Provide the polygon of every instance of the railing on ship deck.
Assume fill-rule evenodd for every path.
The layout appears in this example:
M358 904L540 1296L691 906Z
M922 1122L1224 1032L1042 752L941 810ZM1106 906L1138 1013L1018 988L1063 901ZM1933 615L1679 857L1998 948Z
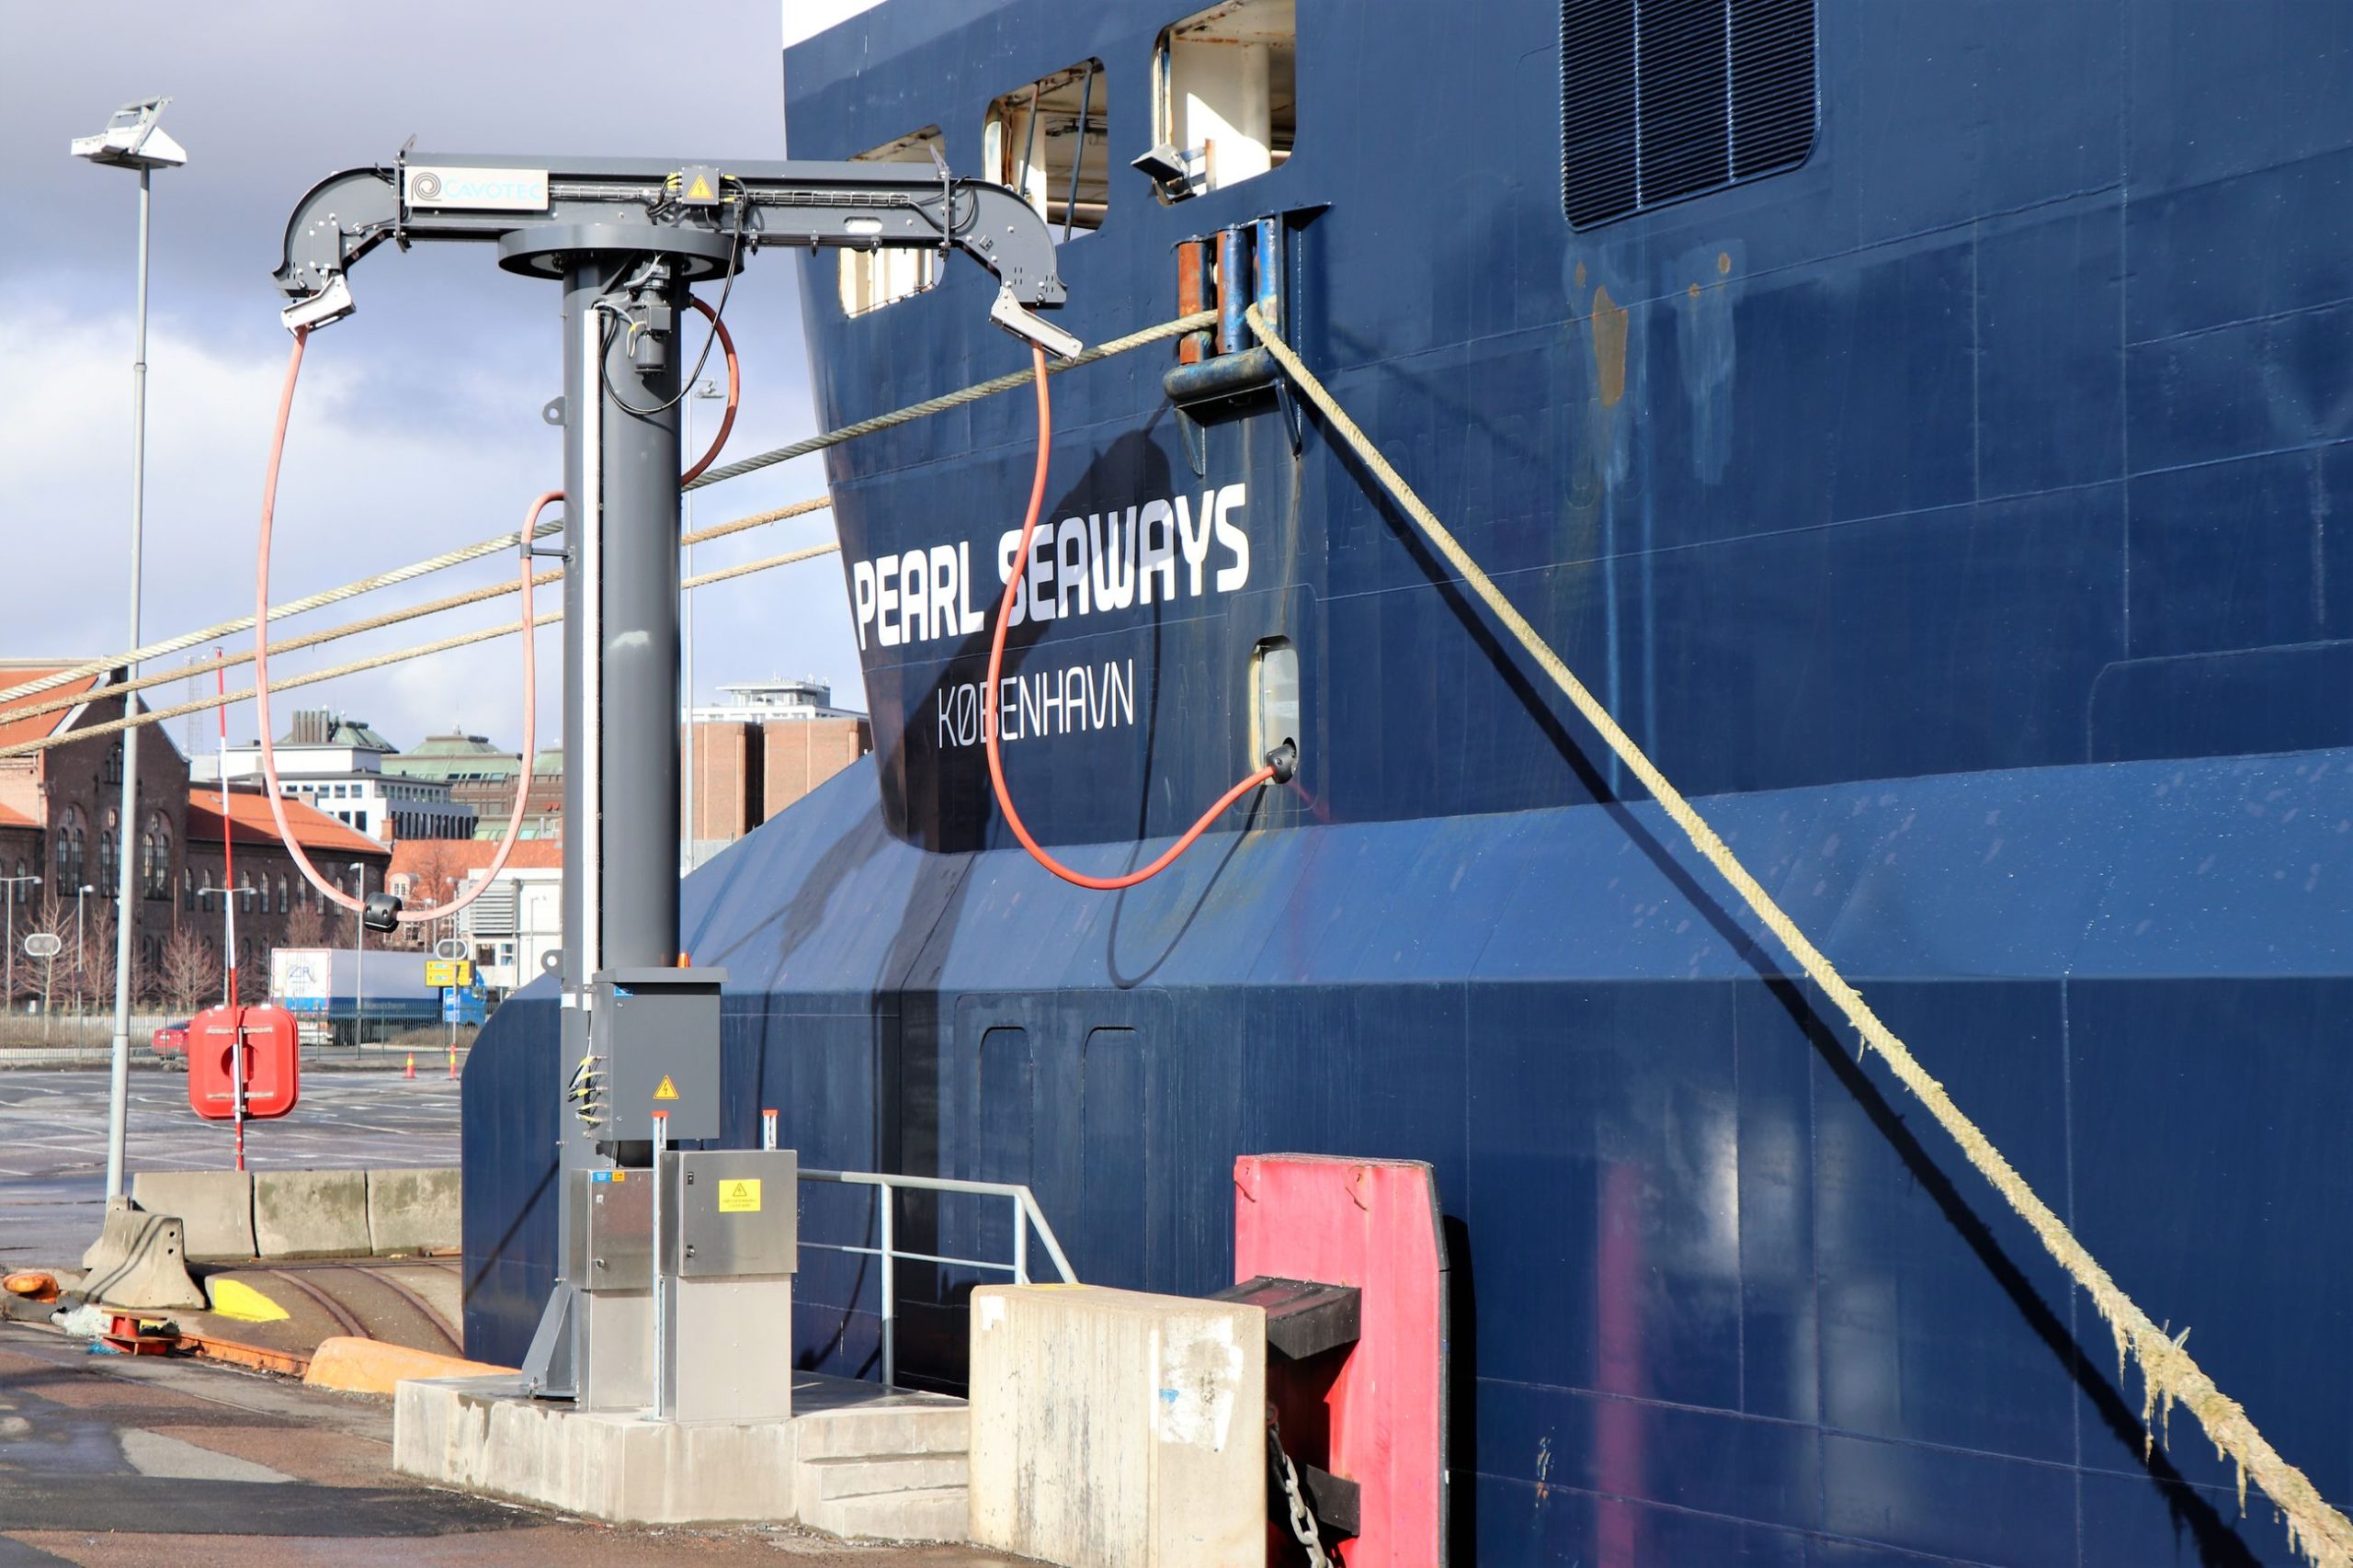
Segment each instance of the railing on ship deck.
M895 1265L902 1260L1010 1272L1016 1284L1029 1284L1029 1241L1032 1225L1062 1282L1075 1283L1077 1279L1052 1230L1027 1185L870 1172L853 1172L804 1168L798 1173L802 1181L879 1187L879 1245L874 1247L801 1241L801 1246L879 1258L880 1262L881 1381L885 1387L895 1387ZM898 1250L895 1244L895 1199L901 1189L1000 1197L1011 1203L1011 1262Z

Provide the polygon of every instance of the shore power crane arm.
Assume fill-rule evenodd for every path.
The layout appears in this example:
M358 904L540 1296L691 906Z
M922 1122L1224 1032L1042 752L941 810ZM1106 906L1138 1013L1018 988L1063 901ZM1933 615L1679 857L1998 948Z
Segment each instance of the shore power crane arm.
M961 250L989 268L1000 281L991 318L1017 335L1066 358L1080 351L1078 340L1033 313L1063 301L1051 231L1035 210L1010 189L916 164L777 162L725 165L651 160L404 153L392 165L343 171L320 181L299 203L289 223L277 284L290 301L281 315L290 330L326 324L355 309L347 280L351 267L381 244L453 240L494 243L506 270L560 278L572 253L646 248L681 260L689 279L725 275L762 245Z

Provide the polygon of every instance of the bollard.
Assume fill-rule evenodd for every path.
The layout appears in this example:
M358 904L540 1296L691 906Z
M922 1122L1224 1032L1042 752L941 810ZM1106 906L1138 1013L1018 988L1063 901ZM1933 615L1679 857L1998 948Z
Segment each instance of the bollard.
M416 1077L415 1061L413 1051L407 1055L404 1077L412 1080Z

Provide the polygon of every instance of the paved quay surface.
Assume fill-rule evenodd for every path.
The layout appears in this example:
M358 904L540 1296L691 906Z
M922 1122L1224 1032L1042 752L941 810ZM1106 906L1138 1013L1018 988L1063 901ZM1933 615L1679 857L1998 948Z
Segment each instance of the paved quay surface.
M88 1356L84 1344L36 1326L0 1324L0 1568L185 1568L191 1563L233 1562L240 1568L619 1568L627 1563L830 1568L998 1568L1021 1561L974 1548L842 1542L787 1527L702 1530L620 1528L424 1487L392 1474L390 1401L327 1393L264 1374L189 1362ZM74 1262L97 1232L103 1203L108 1074L29 1067L0 1072L0 1267ZM458 1164L459 1085L425 1073L410 1081L394 1070L304 1072L301 1102L292 1117L248 1128L249 1167L438 1165ZM230 1131L189 1114L179 1073L141 1069L131 1077L131 1169L226 1168Z
M0 1270L33 1264L74 1264L98 1232L104 1206L108 1074L103 1070L26 1067L0 1072ZM437 1166L459 1165L460 1084L444 1076L444 1058L419 1059L417 1079L405 1079L395 1065L363 1070L315 1070L306 1062L297 1108L287 1118L247 1125L247 1165L250 1169ZM141 1068L131 1074L127 1157L129 1170L227 1169L232 1165L232 1133L227 1124L199 1121L188 1108L186 1077L177 1071Z
M240 1568L604 1568L648 1562L712 1568L999 1568L1020 1561L974 1548L841 1542L784 1528L692 1530L614 1528L427 1488L392 1475L390 1402L324 1393L268 1376L172 1361L86 1356L81 1344L25 1325L0 1325L0 1568L78 1564L87 1568L183 1568L191 1563L233 1562Z

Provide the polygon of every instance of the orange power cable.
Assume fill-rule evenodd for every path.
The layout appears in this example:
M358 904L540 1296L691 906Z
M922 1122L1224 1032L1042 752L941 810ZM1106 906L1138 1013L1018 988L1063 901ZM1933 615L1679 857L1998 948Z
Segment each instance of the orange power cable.
M324 896L356 914L364 914L364 902L347 894L320 875L290 829L275 762L269 704L267 634L275 504L292 402L310 328L295 328L267 468L257 548L255 635L255 698L267 794L278 835L305 879ZM452 903L425 910L401 910L395 917L400 924L416 925L444 918L464 910L495 882L517 841L531 777L529 762L535 749L536 681L532 559L529 550L539 517L547 506L564 498L562 491L550 491L531 504L520 538L523 767L518 772L516 797L507 829L484 876Z
M1271 763L1240 780L1211 806L1176 842L1147 866L1119 877L1095 877L1067 868L1040 846L1027 828L1014 804L1006 783L1000 754L997 720L1000 676L1006 635L1013 608L1025 572L1017 568L1008 578L994 632L983 699L983 719L988 767L996 803L1019 843L1040 866L1066 882L1096 891L1118 891L1135 886L1160 873L1182 855L1220 815L1256 789L1279 778L1278 768ZM1033 485L1015 562L1027 563L1044 501L1049 471L1051 422L1046 357L1042 347L1032 347L1038 421L1038 444Z
M726 403L722 421L710 445L702 457L680 476L681 486L690 483L706 471L723 449L728 439L737 414L740 395L740 366L733 340L719 315L704 301L689 294L686 302L710 319L725 358L728 383Z

